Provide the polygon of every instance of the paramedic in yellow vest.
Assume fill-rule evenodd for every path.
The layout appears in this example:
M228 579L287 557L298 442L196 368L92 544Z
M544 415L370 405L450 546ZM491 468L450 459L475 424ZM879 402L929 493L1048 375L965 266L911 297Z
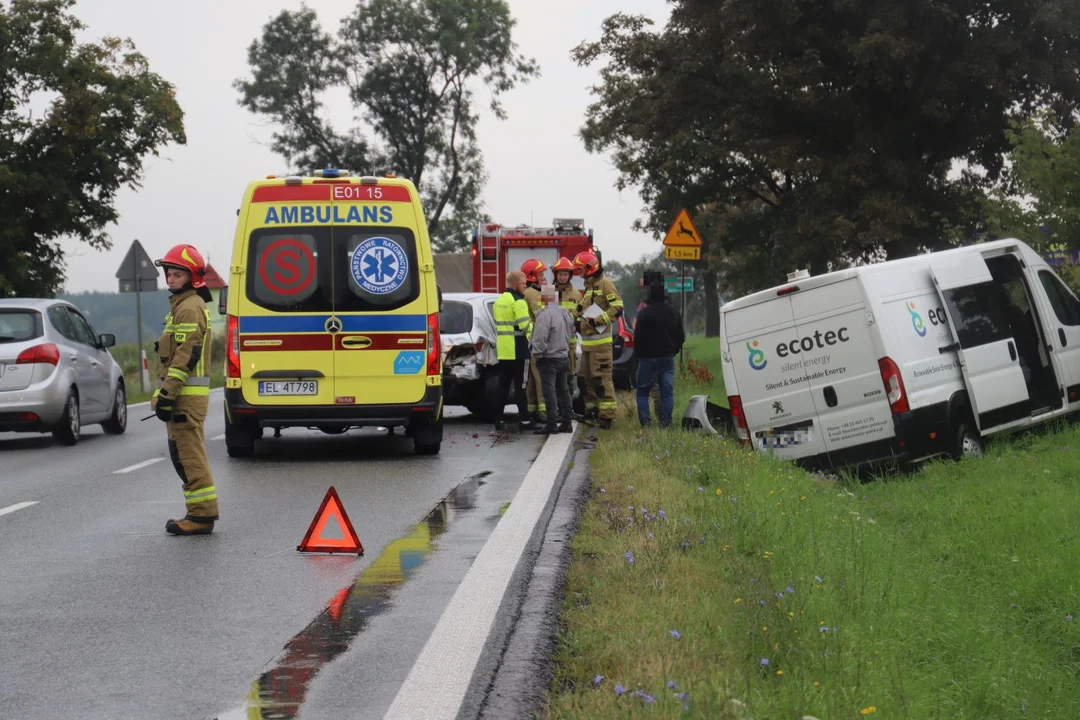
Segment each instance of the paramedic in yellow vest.
M182 518L167 520L165 531L174 535L197 535L210 534L218 517L218 498L206 451L204 425L208 410L210 383L209 368L212 332L209 313L204 305L212 300L204 279L206 268L202 255L191 245L182 244L174 247L154 264L164 269L167 286L172 295L163 333L156 343L158 389L153 393L152 404L156 416L166 423L170 459L183 484L186 512Z
M611 280L603 276L599 258L591 252L581 252L574 258L574 268L580 270L585 279L585 289L578 318L578 328L582 338L582 359L578 374L584 378L585 392L585 413L587 418L596 417L598 426L608 430L616 416L617 405L612 378L613 362L613 352L612 339L616 321L623 311L623 302Z
M495 431L504 431L504 414L507 397L512 386L514 391L514 403L518 406L520 428L524 430L533 427L527 412L524 385L525 366L529 355L529 341L533 324L523 294L526 284L525 276L521 271L513 270L506 275L506 288L494 304L493 311L497 334L497 349L499 378L495 410Z
M554 284L558 293L559 304L570 313L576 325L578 309L582 300L581 294L572 284L572 280L574 268L571 260L565 257L561 257L552 268ZM570 337L569 354L569 376L573 379L577 372L577 337L576 333ZM576 380L571 380L576 385Z
M526 277L526 287L523 292L525 300L528 306L531 322L535 324L537 315L542 308L541 295L541 287L545 282L544 273L548 267L539 259L528 259L521 265L521 271ZM528 366L528 373L526 387L527 408L532 423L542 423L546 421L546 405L541 389L540 377L537 365L530 356Z

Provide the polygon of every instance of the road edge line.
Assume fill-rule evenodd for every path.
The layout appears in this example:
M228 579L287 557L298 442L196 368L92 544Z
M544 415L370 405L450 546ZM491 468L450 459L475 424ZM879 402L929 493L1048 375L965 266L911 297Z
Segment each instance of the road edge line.
M513 579L518 576L522 558L537 534L539 522L550 509L558 480L562 479L576 433L549 436L510 504L462 580L405 679L383 720L451 720L457 717L467 697L473 678L497 621Z

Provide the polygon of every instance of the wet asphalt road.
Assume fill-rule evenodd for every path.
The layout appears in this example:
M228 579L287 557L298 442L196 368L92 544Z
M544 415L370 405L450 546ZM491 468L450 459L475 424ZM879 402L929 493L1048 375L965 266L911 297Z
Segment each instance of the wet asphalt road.
M282 438L261 441L256 459L229 459L224 446L219 394L215 393L206 433L223 515L212 537L176 538L163 533L166 518L183 515L181 486L167 458L163 429L158 421L137 422L149 409L133 407L127 434L115 438L90 427L77 447L54 446L48 436L0 434L0 718L381 718L457 586L516 491L543 443L537 436L497 437L462 411L449 409L442 454L415 458L408 439L371 430L333 437L306 430L286 430ZM329 485L335 486L365 548L365 556L301 555L295 551Z

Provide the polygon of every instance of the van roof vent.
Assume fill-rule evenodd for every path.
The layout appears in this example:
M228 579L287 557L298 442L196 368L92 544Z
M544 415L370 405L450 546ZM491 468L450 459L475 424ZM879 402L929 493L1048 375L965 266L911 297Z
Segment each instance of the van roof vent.
M801 269L787 274L787 278L788 282L793 282L799 280L805 279L810 277L809 271L805 269Z

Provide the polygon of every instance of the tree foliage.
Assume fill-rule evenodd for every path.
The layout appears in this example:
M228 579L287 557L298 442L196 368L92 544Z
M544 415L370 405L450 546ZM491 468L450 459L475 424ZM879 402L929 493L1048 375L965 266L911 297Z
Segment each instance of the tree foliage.
M580 64L604 64L582 135L588 151L612 153L622 186L639 185L648 210L643 226L659 232L681 205L713 216L706 251L713 268L749 289L771 285L796 266L822 273L830 262L841 265L907 255L960 242L983 228L983 194L1002 180L1010 124L1049 106L1060 117L1071 117L1080 100L1080 6L1071 0L911 0L902 3L865 0L781 0L769 4L748 0L673 0L670 23L658 32L646 18L617 14L605 20L601 39L578 46L573 55Z
M181 110L174 96L173 86L149 70L148 62L129 41L109 37L96 44L78 44L75 35L84 27L70 12L75 0L15 0L0 7L0 258L0 296L52 296L62 285L66 274L58 239L71 235L97 249L108 249L112 243L104 229L119 217L113 202L121 186L138 187L144 159L170 142L185 143Z
M1056 118L1052 113L1046 112L1026 120L1014 122L1008 136L1012 146L1011 162L1006 172L1006 179L989 198L988 207L992 227L999 235L1018 235L1030 237L1041 245L1058 249L1080 249L1080 131Z
M463 248L467 243L464 231L482 219L480 195L486 178L476 135L478 112L474 88L478 82L490 94L490 108L498 118L506 117L500 101L502 94L537 74L535 63L519 54L511 38L514 21L504 0L361 0L333 37L322 30L314 10L284 11L267 23L261 36L248 48L252 79L236 81L242 107L275 121L272 148L299 167L344 167L358 171L393 171L412 180L421 191L432 238L440 252ZM324 94L334 88L345 88L363 126L339 133L326 118Z

